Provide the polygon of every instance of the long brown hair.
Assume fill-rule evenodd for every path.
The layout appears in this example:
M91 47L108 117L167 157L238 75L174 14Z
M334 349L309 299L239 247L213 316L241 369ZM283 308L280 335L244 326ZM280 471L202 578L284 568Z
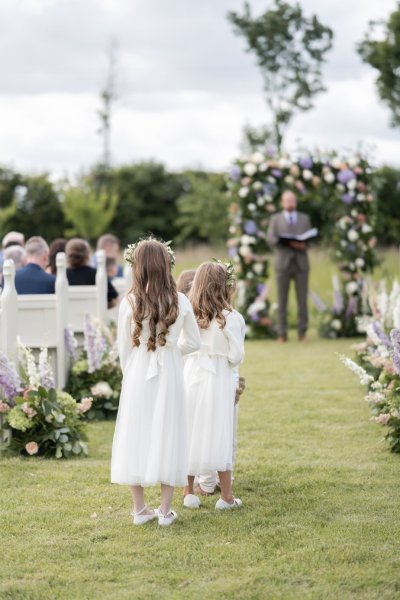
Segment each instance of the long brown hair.
M144 319L149 319L150 334L147 344L148 351L155 351L157 345L165 346L169 327L175 322L178 316L178 296L175 282L172 276L170 257L163 243L156 240L143 240L138 244L133 253L132 276L132 286L128 296L132 309L132 318L134 325L132 340L134 346L140 346L140 337Z
M209 327L212 320L216 319L221 330L225 327L226 321L223 310L233 311L230 302L230 295L227 283L227 267L223 264L212 262L207 262L200 265L197 269L189 295L189 299L192 305L196 319L200 328L205 329Z

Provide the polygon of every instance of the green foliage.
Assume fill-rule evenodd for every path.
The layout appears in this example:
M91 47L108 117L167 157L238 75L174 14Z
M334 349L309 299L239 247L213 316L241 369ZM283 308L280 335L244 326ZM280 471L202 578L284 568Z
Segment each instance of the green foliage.
M124 166L115 169L111 174L113 189L118 198L118 203L115 216L109 229L121 239L123 245L151 232L156 236L166 239L174 239L177 233L175 222L176 214L176 202L182 191L181 180L178 174L168 173L162 164L154 162L143 162L132 165Z
M358 51L362 59L374 69L378 72L376 83L378 92L381 99L389 108L391 112L391 124L394 126L400 126L400 3L398 2L396 8L390 15L387 21L371 21L369 25L369 30L366 34L363 40L358 46Z
M228 209L229 201L226 194L224 177L219 174L214 174L201 171L189 171L183 174L183 187L184 191L177 201L177 209L178 215L175 222L178 231L177 242L181 243L189 240L204 241L216 244L227 237L229 224L228 217Z
M393 244L398 245L400 240L400 169L385 166L373 172L373 184L377 200L377 220L376 229L378 238L381 244L388 245Z
M21 231L27 238L33 235L40 235L49 240L59 237L64 227L64 217L54 185L49 180L47 175L27 176L18 174L6 169L0 169L0 236L11 230Z
M87 447L85 443L84 427L76 401L69 394L53 389L45 389L39 386L38 390L31 390L24 396L14 398L15 405L6 415L6 421L12 432L11 441L8 451L20 453L59 458L67 458L87 453Z
M242 15L233 11L228 13L228 19L233 24L235 33L244 37L247 43L247 50L255 55L263 77L267 105L273 116L273 140L279 150L281 147L285 131L296 112L309 110L313 105L313 98L325 89L322 82L321 66L325 60L325 56L332 46L333 32L329 27L322 24L316 15L306 18L299 3L292 5L282 0L274 0L270 8L258 17L254 17L249 4L245 3Z
M77 235L90 241L94 241L102 234L106 231L116 212L118 200L117 195L112 193L102 187L95 187L93 183L88 179L84 179L77 186L66 186L63 192L63 201L62 205L66 220L73 225L66 229L66 234L70 236Z

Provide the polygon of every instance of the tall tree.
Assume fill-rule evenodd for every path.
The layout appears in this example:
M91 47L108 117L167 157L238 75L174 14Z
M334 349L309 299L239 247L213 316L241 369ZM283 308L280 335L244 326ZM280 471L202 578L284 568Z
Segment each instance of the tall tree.
M319 93L325 90L322 80L321 66L325 61L325 56L332 46L333 32L329 27L321 23L316 14L309 17L304 16L301 6L297 3L292 5L282 0L272 0L270 8L258 17L253 16L249 3L245 2L242 14L233 11L228 13L228 20L232 23L237 34L244 37L247 43L247 51L255 54L263 77L266 101L272 115L272 141L281 150L285 132L296 112L310 110L313 106L313 99Z
M357 49L363 61L371 66L378 71L378 76L376 82L379 95L382 100L389 108L391 112L391 122L392 126L400 126L400 2L398 2L396 9L390 15L387 21L370 21L369 28L362 42L358 44Z

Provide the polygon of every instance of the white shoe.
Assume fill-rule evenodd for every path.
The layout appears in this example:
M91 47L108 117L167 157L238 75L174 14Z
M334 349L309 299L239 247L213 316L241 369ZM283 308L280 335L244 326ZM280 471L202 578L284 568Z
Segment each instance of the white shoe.
M215 506L215 510L226 510L233 509L241 507L243 503L242 502L239 498L234 498L232 502L233 503L228 503L221 498L216 502Z
M133 517L133 521L134 525L142 525L150 521L155 519L159 516L157 511L154 511L153 514L143 514L148 507L145 505L140 511L136 512L132 512L131 515Z
M184 501L183 503L186 508L194 509L198 509L200 507L201 503L200 499L195 495L193 494L188 494L184 497Z
M158 524L161 526L169 526L176 520L178 516L176 512L172 510L166 515L165 514L164 516L159 508L157 512L158 514Z

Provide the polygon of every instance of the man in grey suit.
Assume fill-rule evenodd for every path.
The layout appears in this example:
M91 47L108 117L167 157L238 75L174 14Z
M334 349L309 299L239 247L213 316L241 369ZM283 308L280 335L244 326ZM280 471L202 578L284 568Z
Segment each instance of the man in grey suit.
M307 301L309 264L307 252L307 243L294 240L280 241L280 236L286 234L299 235L308 231L311 227L310 219L308 215L297 211L297 197L292 191L285 191L281 198L282 212L276 214L271 218L267 236L269 244L275 251L275 267L278 297L278 342L287 342L287 308L290 280L294 278L298 309L298 334L300 342L305 340L308 323L308 312Z

